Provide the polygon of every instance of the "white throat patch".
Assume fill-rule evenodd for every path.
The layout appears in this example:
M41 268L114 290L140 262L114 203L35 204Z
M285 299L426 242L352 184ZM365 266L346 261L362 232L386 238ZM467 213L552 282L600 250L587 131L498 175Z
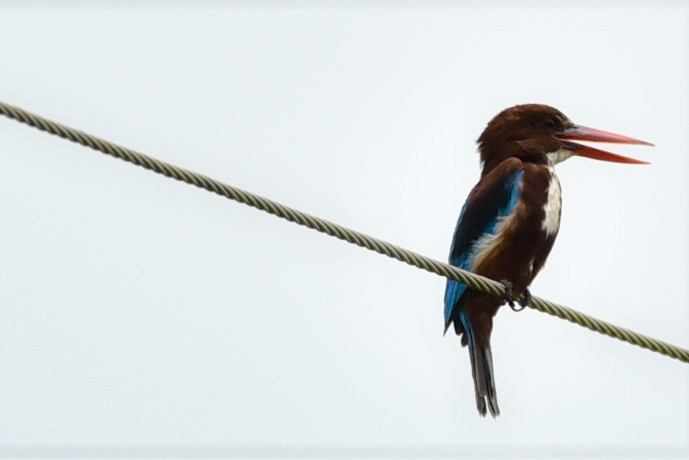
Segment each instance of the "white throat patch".
M574 154L570 150L564 149L558 149L557 151L551 152L546 155L552 167L553 166L566 160Z

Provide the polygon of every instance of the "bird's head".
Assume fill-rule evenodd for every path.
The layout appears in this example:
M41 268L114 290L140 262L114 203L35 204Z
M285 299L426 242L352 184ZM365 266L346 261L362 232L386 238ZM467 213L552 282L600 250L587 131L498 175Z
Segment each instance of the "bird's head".
M573 140L627 144L654 145L647 142L620 135L575 124L557 109L546 105L536 104L524 104L505 109L491 120L477 141L485 173L507 158L516 157L526 162L554 165L573 156L580 156L605 161L634 164L649 164L644 162L573 142Z

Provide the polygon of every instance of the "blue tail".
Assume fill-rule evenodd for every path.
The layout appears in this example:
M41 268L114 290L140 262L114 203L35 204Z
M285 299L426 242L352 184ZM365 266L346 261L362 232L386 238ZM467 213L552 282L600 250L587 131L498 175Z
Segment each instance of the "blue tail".
M465 331L465 336L469 350L476 398L477 408L481 416L485 416L488 409L493 417L497 417L500 413L496 395L492 356L490 345L488 341L486 346L479 345L473 331L468 317L464 311L461 311L459 315L460 320Z

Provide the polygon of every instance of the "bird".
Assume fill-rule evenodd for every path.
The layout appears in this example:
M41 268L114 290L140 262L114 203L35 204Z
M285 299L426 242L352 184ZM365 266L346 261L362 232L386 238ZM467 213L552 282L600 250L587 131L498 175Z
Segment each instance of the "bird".
M545 104L521 104L503 110L489 122L477 141L482 169L479 181L470 192L461 210L454 232L449 257L449 264L502 283L506 293L504 298L474 290L459 281L448 279L444 299L445 334L452 324L464 347L468 345L477 408L480 416L485 417L488 410L494 419L500 414L496 393L494 369L490 341L494 317L500 307L506 303L516 310L515 299L520 298L523 309L531 300L529 286L544 265L559 231L561 212L561 187L553 166L575 156L617 163L642 164L649 163L573 142L577 140L608 143L654 145L641 140L575 124L560 111Z

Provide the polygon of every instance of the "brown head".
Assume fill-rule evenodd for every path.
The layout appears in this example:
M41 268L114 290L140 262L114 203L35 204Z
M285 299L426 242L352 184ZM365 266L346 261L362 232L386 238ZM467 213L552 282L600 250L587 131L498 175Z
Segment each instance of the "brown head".
M553 165L575 155L606 161L623 163L648 164L645 162L575 143L570 140L581 140L612 143L653 145L647 142L620 135L582 126L575 124L560 111L550 106L539 104L524 104L505 109L491 120L477 141L485 174L504 160L510 157L516 157L525 162Z

